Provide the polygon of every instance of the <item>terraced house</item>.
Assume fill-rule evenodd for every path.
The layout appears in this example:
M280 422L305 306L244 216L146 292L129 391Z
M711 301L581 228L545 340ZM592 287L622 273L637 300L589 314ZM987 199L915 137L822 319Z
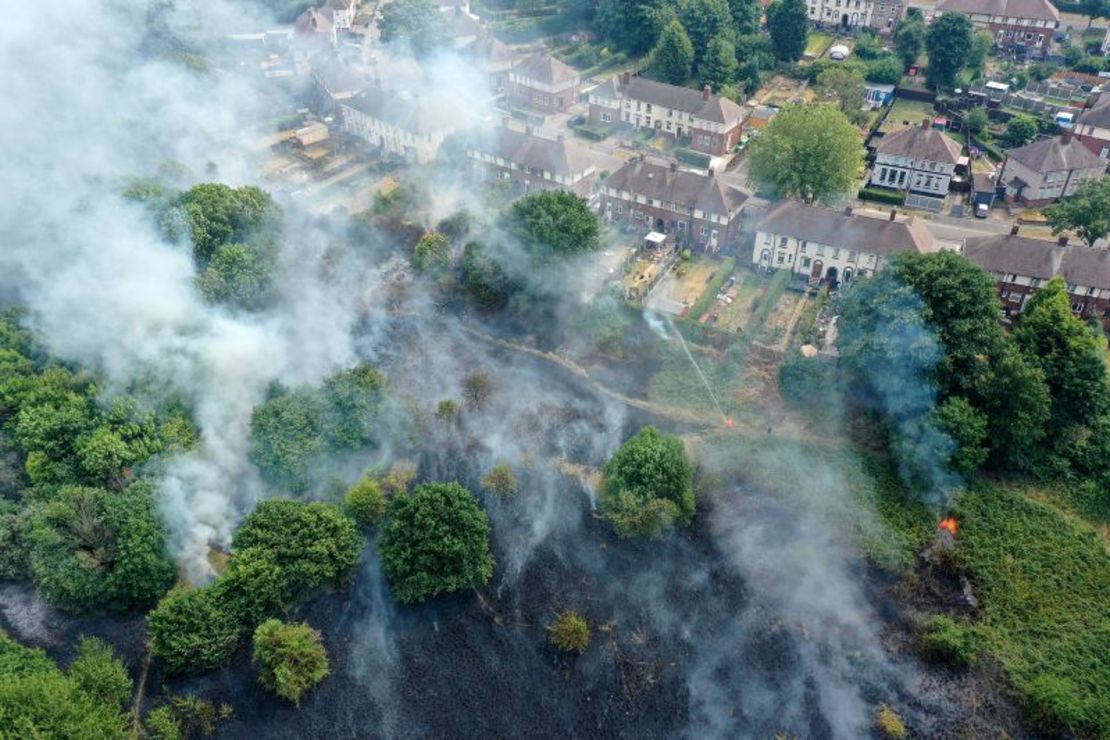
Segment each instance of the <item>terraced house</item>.
M940 0L935 7L934 18L947 13L958 13L967 16L976 28L987 31L993 36L997 46L1017 50L1024 50L1039 57L1049 48L1054 30L1058 27L1060 19L1059 12L1049 0Z
M652 128L676 138L690 137L692 149L716 156L725 154L739 142L742 131L743 111L736 103L726 97L713 94L709 85L700 91L650 80L627 72L604 83L588 93L589 117L594 124L623 123L638 128Z
M997 283L1000 298L1007 316L1013 318L1023 311L1029 298L1053 277L1062 276L1066 283L1073 311L1082 318L1097 318L1102 324L1104 331L1110 331L1110 250L1073 246L1020 236L1015 229L1011 234L969 238L965 240L964 253L968 259L992 274Z
M1061 197L1071 196L1083 181L1104 176L1108 163L1076 140L1070 132L1066 132L1061 136L1042 140L1008 151L999 175L999 180L1006 188L1005 197L1007 201L1037 206L1053 202Z
M757 225L752 261L758 269L767 270L787 269L803 277L810 285L827 284L833 287L850 284L854 278L871 276L881 270L892 253L907 251L925 253L937 251L938 245L924 222L914 217L904 220L896 220L896 212L892 210L888 219L855 214L848 208L842 211L806 205L798 201L786 201L770 211Z
M574 69L562 62L544 50L526 58L507 72L507 90L510 101L515 104L548 113L556 113L565 110L576 103L579 96L580 77Z
M589 152L560 135L554 140L537 135L531 131L520 132L507 127L472 143L466 151L477 176L508 184L515 191L522 194L538 190L568 190L585 197L590 194L596 170Z
M450 109L447 103L436 96L417 96L407 91L383 91L379 86L338 102L345 131L381 148L382 153L396 156L421 164L434 160L443 142L454 130L454 123L457 112Z
M904 16L905 4L899 0L809 0L808 17L812 22L825 26L834 26L845 30L868 27L880 32L892 33Z
M600 197L602 217L609 222L625 222L645 232L652 231L673 235L677 244L715 252L723 246L734 243L739 233L747 194L713 176L679 169L675 163L663 164L648 162L642 156L627 163L604 181Z

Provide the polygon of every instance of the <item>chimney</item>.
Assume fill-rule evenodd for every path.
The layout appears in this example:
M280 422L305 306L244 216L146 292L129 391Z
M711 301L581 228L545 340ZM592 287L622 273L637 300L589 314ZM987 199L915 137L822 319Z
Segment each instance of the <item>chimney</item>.
M892 208L890 212L888 220L892 222L895 221L897 212L896 209Z
M844 210L844 215L849 216L853 215L853 208L851 205L847 205Z
M1058 237L1057 244L1062 247L1066 247L1070 238L1066 235L1062 235Z
M626 85L630 84L631 78L631 71L625 71L621 73L620 81L622 85Z
M931 126L931 121L929 117L924 117L922 120L922 129L928 130Z
M1016 223L1012 225L1010 232L1010 236L1014 236L1018 235L1020 228L1020 224Z
M708 84L706 84L703 89L703 95L702 93L703 100L708 101L711 95L711 86Z

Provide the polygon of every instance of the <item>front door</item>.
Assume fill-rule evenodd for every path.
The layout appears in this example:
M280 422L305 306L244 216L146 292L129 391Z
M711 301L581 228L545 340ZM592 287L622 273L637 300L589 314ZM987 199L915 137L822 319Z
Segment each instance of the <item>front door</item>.
M820 280L823 275L823 262L820 260L815 260L813 264L810 276L811 279Z

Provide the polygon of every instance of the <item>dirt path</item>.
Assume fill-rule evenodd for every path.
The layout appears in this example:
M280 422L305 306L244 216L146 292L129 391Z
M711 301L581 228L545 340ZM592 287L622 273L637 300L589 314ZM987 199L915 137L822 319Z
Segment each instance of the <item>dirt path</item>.
M141 720L141 711L146 683L152 658L152 653L150 645L148 644L146 650L142 669L135 693L132 710L132 723L131 736L136 739L143 736Z

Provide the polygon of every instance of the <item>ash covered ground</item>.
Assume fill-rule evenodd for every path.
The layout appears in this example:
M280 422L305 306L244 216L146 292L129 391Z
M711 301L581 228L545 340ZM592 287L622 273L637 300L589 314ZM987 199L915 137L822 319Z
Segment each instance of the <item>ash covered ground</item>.
M521 494L508 501L482 496L492 524L498 568L488 587L410 607L396 605L378 566L375 540L368 543L359 571L348 588L320 596L289 616L306 620L324 634L333 673L295 709L260 688L246 648L231 666L207 676L184 680L164 678L155 663L147 680L148 702L160 687L231 704L235 713L218 727L219 737L244 737L856 737L872 735L874 711L884 703L896 709L918 737L980 736L1001 726L1021 737L1013 712L988 673L958 674L916 661L907 611L919 592L864 564L831 513L841 503L836 482L816 468L817 485L829 486L828 500L803 505L732 468L718 451L750 443L744 433L735 433L713 454L698 454L707 430L619 403L558 362L488 345L457 328L399 320L365 343L362 353L386 369L395 395L423 399L453 396L464 373L483 367L493 374L494 390L486 408L465 414L456 428L438 430L423 423L377 456L409 455L425 479L457 479L475 490L492 461L507 458L521 471ZM699 512L692 526L657 541L620 541L595 513L592 476L621 441L647 422L687 436L699 466ZM9 586L0 591L4 628L65 662L81 632L102 636L118 648L136 677L143 667L145 632L141 616L72 619L44 606L25 588ZM547 644L547 626L565 608L587 617L595 638L584 656L566 656Z

